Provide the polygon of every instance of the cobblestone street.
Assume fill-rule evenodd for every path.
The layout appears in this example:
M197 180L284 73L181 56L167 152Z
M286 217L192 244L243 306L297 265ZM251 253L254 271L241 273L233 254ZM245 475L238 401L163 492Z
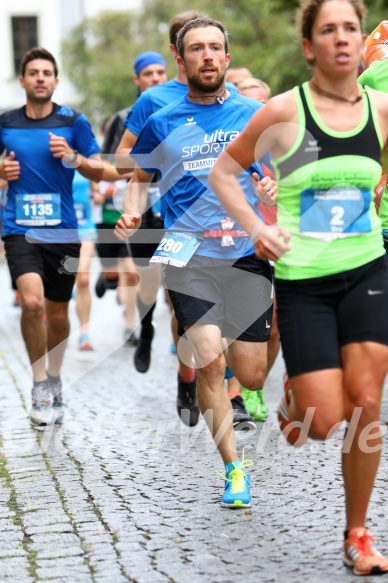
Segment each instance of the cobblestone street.
M70 302L72 329L62 374L66 405L65 424L40 431L31 428L29 418L31 379L19 325L20 309L12 306L13 296L4 260L0 264L2 314L0 331L0 580L28 583L39 580L108 583L236 583L330 583L360 581L341 564L344 511L340 458L341 441L339 436L324 444L309 443L302 449L293 449L282 441L276 421L276 409L282 390L283 361L280 356L265 385L265 398L270 410L269 420L259 425L255 435L238 434L238 446L255 465L249 470L252 480L252 507L249 511L221 509L220 501L224 481L215 472L223 472L223 465L203 420L192 430L181 424L176 411L176 357L170 353L169 311L161 293L156 312L156 329L151 370L143 376L133 368L133 348L122 346L123 326L122 307L117 305L114 292L108 292L100 301L93 297L93 316L90 332L96 351L79 353L75 303ZM388 459L385 445L367 522L381 552L388 553L387 492ZM385 395L382 419L388 422L388 401ZM386 580L370 576L363 581Z

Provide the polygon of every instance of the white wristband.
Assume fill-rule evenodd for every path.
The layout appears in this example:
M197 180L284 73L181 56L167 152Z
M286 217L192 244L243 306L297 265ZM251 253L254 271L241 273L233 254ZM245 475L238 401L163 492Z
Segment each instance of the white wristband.
M250 235L250 239L251 239L253 245L255 245L259 240L259 235L262 229L265 225L265 223L263 222L258 222L253 229Z

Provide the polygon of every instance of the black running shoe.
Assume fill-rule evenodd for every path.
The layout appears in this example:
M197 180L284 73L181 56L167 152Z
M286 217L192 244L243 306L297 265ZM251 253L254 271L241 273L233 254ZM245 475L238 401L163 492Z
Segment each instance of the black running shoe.
M200 411L199 408L196 395L196 378L190 383L184 382L179 373L178 374L177 410L180 417L184 424L191 427L196 425L198 423Z
M241 396L237 395L237 396L231 399L231 403L233 410L233 426L235 430L248 432L249 431L257 429L256 425L253 419L246 409L243 400Z
M153 328L151 337L146 339L141 335L139 336L136 349L134 356L134 362L136 370L141 373L146 373L150 367L151 359L151 346L154 334L154 328Z
M96 283L95 288L95 292L98 298L102 298L104 295L107 289L108 289L112 290L117 289L118 283L118 278L113 279L109 279L105 277L104 276L101 272Z

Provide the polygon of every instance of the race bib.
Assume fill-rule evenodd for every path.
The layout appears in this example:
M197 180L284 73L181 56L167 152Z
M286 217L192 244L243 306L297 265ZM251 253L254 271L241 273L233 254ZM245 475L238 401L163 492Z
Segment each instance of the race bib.
M195 233L185 232L177 232L167 231L164 236L150 261L150 264L155 264L159 263L168 264L178 267L185 267L200 245L203 239L198 237Z
M83 226L87 223L86 214L86 205L82 203L75 203L74 206L76 214L77 220L79 226Z
M370 190L347 186L342 187L336 187L329 190L307 189L301 192L300 218L299 225L301 234L324 240L329 240L363 234L371 231L371 224L369 211L372 195Z
M61 223L61 201L59 193L47 193L43 194L16 194L16 224L28 226L53 226Z

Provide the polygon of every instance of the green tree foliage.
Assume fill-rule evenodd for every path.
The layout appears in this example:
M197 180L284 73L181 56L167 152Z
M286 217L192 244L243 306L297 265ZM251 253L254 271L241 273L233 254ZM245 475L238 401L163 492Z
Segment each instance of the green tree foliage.
M197 10L208 16L222 21L229 32L230 42L231 66L244 66L249 68L254 76L261 78L267 82L275 93L290 87L306 76L307 72L304 60L301 54L294 24L296 0L238 0L214 0L210 3L206 0L194 0L190 5L190 9ZM170 0L169 4L157 0L144 0L144 14L152 14L160 22L168 23L173 16L188 9L186 0Z
M69 37L62 45L62 58L65 72L81 97L80 109L85 112L94 124L99 123L106 117L116 111L128 106L136 100L136 88L133 82L133 63L137 54L145 50L157 50L162 43L165 48L163 55L167 56L168 48L166 41L166 34L154 34L151 42L146 41L139 25L139 16L131 12L105 12L94 18L85 19L79 26L74 29Z
M106 12L93 19L86 19L75 29L63 45L62 54L66 73L82 98L80 106L94 123L100 123L104 117L133 103L136 98L136 89L132 81L134 59L138 53L147 50L155 50L162 53L166 60L170 79L175 75L176 66L169 52L168 28L170 20L177 14L190 10L195 10L222 21L229 32L230 40L231 66L247 66L255 76L264 79L270 86L274 95L306 80L310 75L300 48L300 44L295 24L296 9L299 4L298 0L214 0L193 0L188 7L187 0L143 0L142 8L137 12ZM365 29L368 34L388 13L388 0L376 0L367 2L369 11Z
M365 32L368 34L383 20L388 19L388 0L374 0L374 2L367 2L368 12L365 28Z

